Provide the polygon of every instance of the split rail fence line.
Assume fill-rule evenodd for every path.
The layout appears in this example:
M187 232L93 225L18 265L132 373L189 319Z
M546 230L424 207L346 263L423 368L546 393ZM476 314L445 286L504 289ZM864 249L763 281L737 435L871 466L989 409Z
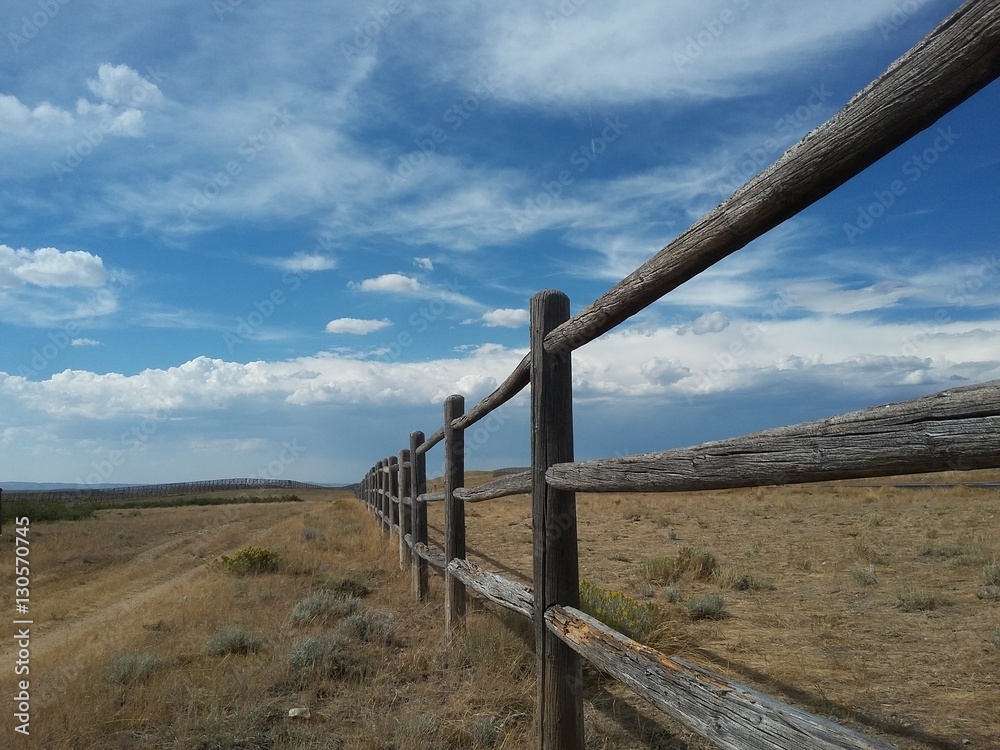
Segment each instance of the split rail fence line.
M411 568L414 596L427 595L428 565L445 571L445 629L451 639L463 618L468 590L535 621L538 671L538 747L544 750L573 750L583 747L582 657L626 684L635 692L720 747L735 750L782 748L889 748L893 747L626 638L580 611L575 493L696 491L964 469L1000 468L1000 380L959 388L908 401L692 447L611 459L573 462L571 351L602 335L681 284L815 202L930 125L1000 75L1000 0L968 0L837 113L621 282L572 318L567 297L558 291L541 291L531 300L530 352L494 392L466 412L462 395L449 396L444 405L444 425L428 437L418 431L410 434L409 446L375 464L359 485L358 494L380 521L385 536L398 535L400 564ZM533 529L533 586L529 587L480 568L466 559L464 504L531 492ZM464 431L531 384L531 468L472 489L464 487ZM445 502L444 554L430 550L427 541L427 502ZM445 457L444 490L429 494L426 487L426 453L443 440Z

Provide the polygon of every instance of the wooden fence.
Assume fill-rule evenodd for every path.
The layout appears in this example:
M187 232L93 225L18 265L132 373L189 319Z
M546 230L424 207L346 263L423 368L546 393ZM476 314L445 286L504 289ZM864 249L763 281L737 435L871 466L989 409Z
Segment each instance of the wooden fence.
M414 596L426 597L429 564L445 571L445 629L450 638L462 622L468 590L534 620L538 669L538 746L544 750L583 748L582 657L720 747L735 750L775 748L888 748L892 747L633 641L580 611L575 495L579 491L695 491L1000 466L1000 380L951 390L917 399L689 448L594 461L573 462L571 352L608 331L686 281L815 202L924 129L1000 75L1000 0L969 0L839 111L647 262L572 318L567 297L553 290L541 292L531 299L530 352L494 392L466 412L463 396L450 396L444 404L444 425L429 436L413 431L407 448L376 463L360 482L358 494L379 520L386 536L398 535L400 564L411 568ZM465 559L465 504L531 492L533 531L533 587L482 569ZM464 487L464 431L531 383L531 468L471 489ZM445 502L444 554L433 552L427 545L427 502ZM428 493L426 485L426 453L443 440L445 457L444 490Z

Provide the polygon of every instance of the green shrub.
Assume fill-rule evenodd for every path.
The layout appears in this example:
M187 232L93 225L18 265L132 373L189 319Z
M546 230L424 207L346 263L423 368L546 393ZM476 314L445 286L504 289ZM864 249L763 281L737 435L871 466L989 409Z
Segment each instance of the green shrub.
M354 578L350 577L344 577L325 584L321 587L325 591L343 598L354 598L358 599L366 597L373 592L368 586Z
M498 727L491 718L481 718L474 722L470 730L470 735L474 748L481 748L485 749L494 747L499 738L499 734Z
M716 569L712 577L718 585L738 591L775 590L775 584L769 580L759 578L749 572L737 568L728 570Z
M692 600L688 604L688 608L691 618L696 620L707 619L722 619L728 616L725 607L724 599L718 594L711 594L704 597Z
M362 678L365 674L363 663L353 653L349 642L342 634L322 637L307 636L295 642L290 652L289 665L300 677L317 679L353 677Z
M658 611L653 604L641 604L636 600L621 591L607 591L585 580L580 581L580 609L615 630L639 642L645 642L651 637L659 621Z
M209 654L218 656L231 654L244 655L257 652L264 646L261 639L239 626L231 626L217 632L210 639L207 649Z
M311 541L322 540L324 539L324 535L318 531L315 527L309 526L303 528L302 535L303 541Z
M239 550L231 557L223 556L218 559L217 563L223 570L239 575L252 575L278 571L280 559L276 552L253 546L247 546Z
M667 602L674 603L679 602L681 598L679 590L675 586L671 585L664 588L663 595Z
M857 582L867 586L877 584L877 579L876 570L874 565L870 565L866 568L852 568L850 572L852 576Z
M981 570L981 577L985 586L1000 587L1000 562L995 560L984 565Z
M395 616L387 613L367 613L359 612L345 618L341 624L341 632L352 635L367 643L372 643L389 646L395 642Z
M896 607L905 612L928 611L949 603L944 598L930 592L914 589L909 589L897 595Z
M113 658L107 667L106 674L109 681L120 686L129 687L146 680L154 673L163 666L163 661L148 651L141 652L129 652Z
M996 627L992 632L989 639L992 644L1000 650L1000 627Z
M360 601L355 598L345 598L324 592L320 592L311 595L296 604L289 618L291 625L300 625L310 623L327 623L356 613L360 607Z

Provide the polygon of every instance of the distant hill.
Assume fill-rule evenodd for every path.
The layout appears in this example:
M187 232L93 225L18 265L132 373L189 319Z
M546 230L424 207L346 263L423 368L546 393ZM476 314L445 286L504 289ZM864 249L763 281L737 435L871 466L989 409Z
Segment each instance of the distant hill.
M56 490L95 489L104 489L132 485L114 484L89 484L59 483L17 482L13 481L9 482L4 481L0 481L0 488L9 491L29 491L36 490L41 491Z
M37 491L103 490L126 487L170 487L171 485L154 484L114 483L90 484L47 482L0 481L0 489L10 492ZM287 485L291 487L317 487L335 489L352 489L358 485L354 483L336 484L297 482L280 482L275 479L275 484ZM187 484L202 484L209 485L218 480ZM225 480L229 481L240 481L238 480ZM182 483L174 483L178 486Z

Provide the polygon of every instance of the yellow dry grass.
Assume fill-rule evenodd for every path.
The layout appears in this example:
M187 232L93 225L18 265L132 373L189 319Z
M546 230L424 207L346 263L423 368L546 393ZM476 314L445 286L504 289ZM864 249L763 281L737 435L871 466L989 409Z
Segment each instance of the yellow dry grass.
M375 522L346 492L318 491L301 503L103 511L94 519L32 526L32 736L26 740L4 726L4 746L62 750L156 748L343 748L347 750L533 747L535 687L530 625L475 605L454 649L443 643L442 585L433 574L430 601L418 604L410 594L409 572L399 570L397 540L384 540ZM662 649L904 748L994 747L1000 732L1000 648L993 642L1000 626L1000 600L981 596L983 567L1000 557L1000 495L994 490L964 488L909 490L806 486L672 495L582 495L578 498L581 574L591 582L657 605L665 623L654 639ZM586 671L588 748L708 748L707 744L647 706L618 684ZM485 567L530 582L531 524L529 499L518 497L467 505L469 556ZM360 604L363 615L395 614L393 646L364 642L328 620L294 625L289 614L309 595L334 589L346 577L373 590ZM291 654L304 637L340 639L350 671L339 675L307 675L291 666ZM708 550L719 564L715 575L682 575L673 583L676 603L644 571L650 558L674 559L685 549ZM250 544L279 553L283 565L277 573L236 578L211 562ZM108 679L108 666L123 655L149 653L158 664L145 679L126 687ZM212 655L207 646L215 633L236 626L262 640L257 653ZM724 596L728 618L692 621L686 604L713 592ZM932 610L903 611L899 596L916 590L946 601ZM430 505L431 536L440 539L442 504ZM864 584L850 571L875 566L875 583ZM0 645L0 665L13 664L10 641ZM12 546L5 527L0 559L11 561ZM10 695L14 677L5 666L0 689ZM310 718L289 718L288 709L309 707ZM747 581L769 581L774 587L738 587ZM9 612L12 592L7 586L0 605ZM469 485L489 478L471 474Z
M903 748L1000 747L1000 651L990 639L1000 622L1000 602L983 594L982 567L1000 556L1000 490L965 487L910 489L858 487L856 482L838 486L769 487L742 491L632 495L578 495L581 576L590 581L659 604L671 625L665 650L823 716L827 716ZM531 499L520 496L467 506L469 556L484 566L530 583L531 559ZM649 559L674 557L687 548L711 550L720 570L708 579L692 574L673 584L681 597L669 604L663 586L650 586L643 569ZM729 617L721 620L691 621L686 604L712 593L722 594ZM892 478L884 481L997 481L998 471ZM932 610L905 611L899 599L916 590L946 601ZM875 565L876 584L860 583L850 571ZM441 504L433 504L430 516L431 527L443 527ZM764 583L762 588L733 589L733 581ZM680 727L664 720L676 738L688 738ZM489 478L475 475L469 485Z

